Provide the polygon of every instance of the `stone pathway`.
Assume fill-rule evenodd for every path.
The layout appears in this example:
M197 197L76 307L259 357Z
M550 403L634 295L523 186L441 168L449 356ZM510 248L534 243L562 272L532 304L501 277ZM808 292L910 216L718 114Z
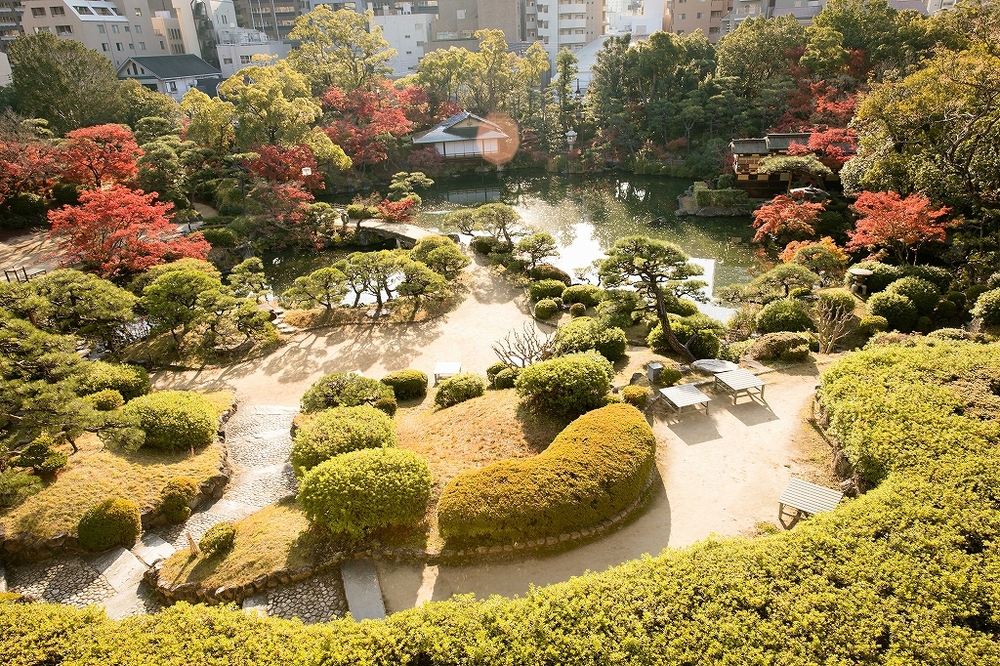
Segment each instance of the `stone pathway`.
M386 612L376 568L374 562L368 558L344 562L341 567L344 590L350 612L353 618L358 621L366 619L382 619L386 618Z

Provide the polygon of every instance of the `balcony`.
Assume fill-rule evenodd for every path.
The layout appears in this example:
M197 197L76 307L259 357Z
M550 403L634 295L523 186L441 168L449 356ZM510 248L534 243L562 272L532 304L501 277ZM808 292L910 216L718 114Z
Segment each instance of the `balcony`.
M560 29L585 28L587 23L586 19L561 19L557 22Z
M584 14L587 12L585 3L574 3L572 4L558 4L558 14Z

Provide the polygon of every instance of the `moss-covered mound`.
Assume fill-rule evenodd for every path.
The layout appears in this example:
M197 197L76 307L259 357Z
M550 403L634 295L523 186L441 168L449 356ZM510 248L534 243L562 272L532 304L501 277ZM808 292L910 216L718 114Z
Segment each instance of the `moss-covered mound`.
M56 606L0 604L0 654L13 666L38 663L198 665L345 664L752 664L823 665L1000 664L1000 426L996 417L1000 414L1000 348L966 342L927 341L905 349L889 347L863 351L835 365L823 378L822 398L834 430L860 471L882 482L866 494L785 533L754 539L715 539L530 592L522 598L432 603L391 616L384 622L339 621L315 626L252 617L239 610L178 605L160 614L113 622L96 609L79 610Z

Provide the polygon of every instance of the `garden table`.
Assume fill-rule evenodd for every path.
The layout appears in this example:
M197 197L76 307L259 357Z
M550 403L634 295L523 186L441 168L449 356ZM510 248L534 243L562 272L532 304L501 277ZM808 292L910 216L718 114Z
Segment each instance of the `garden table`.
M659 389L659 393L666 401L669 407L674 410L675 414L679 416L684 408L692 406L697 410L702 405L707 416L708 412L708 404L711 398L699 390L696 386L689 384L664 388Z
M433 376L434 378L434 384L437 385L441 380L461 373L461 362L440 362L436 364Z
M796 478L792 478L789 484L779 499L779 520L784 516L786 506L796 510L796 517L802 514L810 515L834 509L843 498L843 493Z
M753 392L757 394L763 403L764 397L764 382L752 373L742 368L731 370L715 374L715 385L731 395L734 406L739 395L744 394L753 398Z

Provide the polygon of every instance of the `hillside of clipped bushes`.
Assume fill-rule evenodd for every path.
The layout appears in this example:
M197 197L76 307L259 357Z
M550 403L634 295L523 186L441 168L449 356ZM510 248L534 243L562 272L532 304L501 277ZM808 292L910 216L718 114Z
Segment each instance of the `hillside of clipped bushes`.
M632 406L615 404L592 411L570 423L542 453L534 457L503 460L456 476L443 490L438 506L439 529L442 537L467 542L479 541L513 542L553 536L595 526L629 506L639 495L652 469L655 451L655 437L641 413Z
M907 347L875 347L832 365L822 380L822 399L833 431L860 472L877 485L862 496L781 533L755 538L714 539L555 585L532 589L521 598L437 602L393 615L384 622L339 621L306 627L298 623L253 617L238 610L178 605L156 615L111 622L101 612L46 605L0 605L0 653L11 666L36 663L199 665L479 664L579 664L988 665L1000 663L1000 454L996 376L1000 378L1000 347L927 339Z

